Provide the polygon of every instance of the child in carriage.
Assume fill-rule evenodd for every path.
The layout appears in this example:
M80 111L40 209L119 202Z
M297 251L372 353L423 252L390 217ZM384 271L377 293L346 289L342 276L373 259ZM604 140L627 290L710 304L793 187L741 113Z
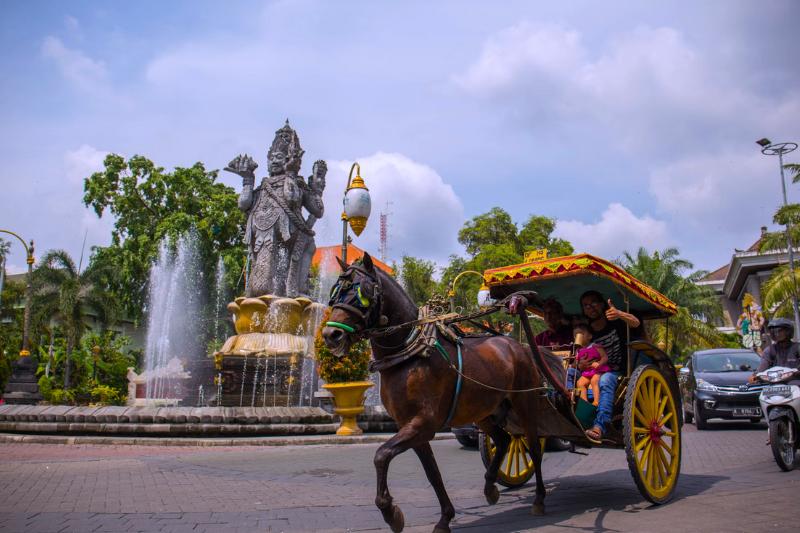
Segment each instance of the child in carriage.
M575 344L581 346L576 355L576 362L579 369L584 368L577 383L582 399L588 402L588 387L591 386L593 396L592 400L593 405L597 406L599 401L600 391L599 383L601 375L606 372L610 371L607 354L604 348L600 345L591 342L592 334L589 328L586 324L577 324L574 329L575 337Z

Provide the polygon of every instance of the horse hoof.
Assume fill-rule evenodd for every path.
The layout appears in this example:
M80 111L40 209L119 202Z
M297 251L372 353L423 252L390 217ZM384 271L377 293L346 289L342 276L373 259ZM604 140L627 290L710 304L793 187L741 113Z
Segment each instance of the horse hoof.
M530 514L534 516L541 516L545 515L545 508L543 504L534 504L531 509Z
M394 505L392 507L392 515L391 519L389 523L391 530L395 533L401 532L404 528L404 516L402 512L398 506Z
M491 487L486 489L484 493L487 501L489 505L493 505L497 503L499 499L499 491L495 485L491 485Z

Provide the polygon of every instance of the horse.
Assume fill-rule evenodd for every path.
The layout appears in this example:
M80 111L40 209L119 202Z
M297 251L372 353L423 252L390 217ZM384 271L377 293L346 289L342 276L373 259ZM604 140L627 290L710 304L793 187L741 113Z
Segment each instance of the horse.
M459 426L473 422L496 443L496 452L485 474L484 495L489 504L496 504L500 496L496 483L499 468L510 444L509 431L520 431L527 438L535 468L536 488L531 514L543 515L546 493L541 470L542 453L535 417L544 400L541 374L525 347L512 338L503 336L466 337L453 340L435 330L435 346L417 353L410 349L418 321L418 308L398 283L386 273L375 267L369 254L349 265L339 260L342 271L331 291L331 314L322 331L323 339L334 355L343 356L357 339L369 338L372 350L372 367L380 371L382 403L399 428L397 433L380 446L374 456L377 480L376 505L385 521L395 533L403 530L404 514L394 502L387 485L388 466L394 457L410 449L416 453L440 503L441 515L433 533L449 532L455 511L444 486L430 443L438 429L449 426ZM459 372L451 362L463 357L463 366Z

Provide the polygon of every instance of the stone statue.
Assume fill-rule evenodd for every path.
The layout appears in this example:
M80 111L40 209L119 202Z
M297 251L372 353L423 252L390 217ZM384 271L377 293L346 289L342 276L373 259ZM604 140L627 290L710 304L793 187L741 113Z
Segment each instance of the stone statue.
M259 186L255 187L255 170L258 166L249 155L238 155L224 170L240 175L243 180L243 188L239 198L239 206L247 215L244 239L248 248L250 273L247 279L246 296L250 297L268 294L293 297L308 293L308 275L311 258L315 249L312 226L316 220L322 217L324 210L322 195L324 189L327 167L324 161L317 161L308 184L299 173L304 152L300 145L299 138L287 120L285 125L277 131L268 153L268 176L263 178ZM303 207L309 212L308 218L304 218Z

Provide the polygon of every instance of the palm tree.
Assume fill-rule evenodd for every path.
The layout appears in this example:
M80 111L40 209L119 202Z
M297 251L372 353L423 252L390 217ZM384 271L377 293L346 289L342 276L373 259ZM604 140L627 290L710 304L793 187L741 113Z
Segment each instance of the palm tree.
M88 318L88 311L92 311L104 327L112 322L116 313L113 299L106 290L108 271L91 263L82 273L77 269L75 263L65 250L50 250L43 258L34 272L34 297L32 303L40 317L55 318L60 324L64 334L66 345L64 379L64 389L69 389L72 351L78 344L84 332L89 329Z
M632 275L662 293L678 305L678 313L668 323L658 322L649 324L648 333L655 342L664 342L667 346L667 350L681 352L691 347L712 347L721 343L722 339L720 333L710 324L715 320L720 319L722 314L721 304L712 290L696 283L707 275L707 271L696 271L683 275L694 267L690 261L680 258L678 248L669 248L651 253L641 246L634 257L626 251L619 264Z
M774 269L769 278L762 287L762 293L764 309L769 310L771 316L791 317L793 314L792 301L792 297L795 293L796 288L800 285L800 272L796 267L793 281L788 265L783 265Z

